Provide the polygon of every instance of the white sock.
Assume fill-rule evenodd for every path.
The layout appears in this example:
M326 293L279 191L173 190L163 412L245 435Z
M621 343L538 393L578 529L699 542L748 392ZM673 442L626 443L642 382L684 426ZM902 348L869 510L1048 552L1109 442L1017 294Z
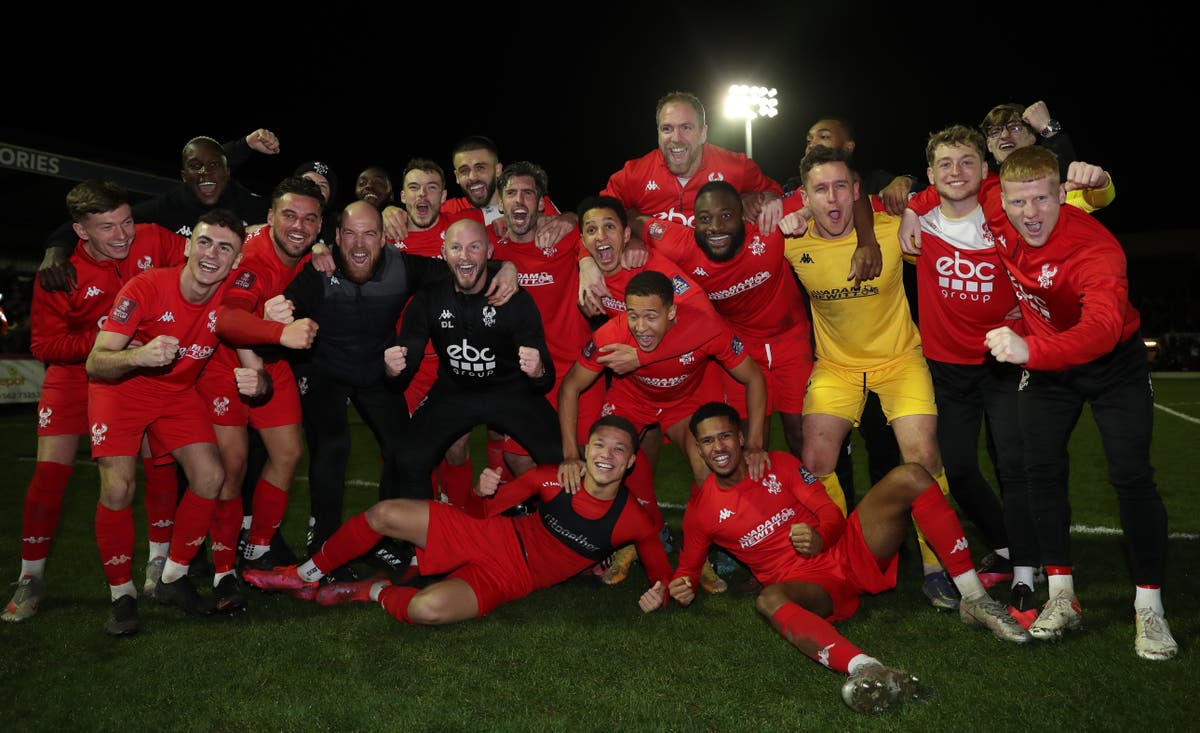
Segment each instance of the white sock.
M1001 548L994 549L995 554L1005 559L1010 559L1010 552L1008 547Z
M979 596L988 594L986 590L979 579L977 573L972 569L952 578L953 582L963 598L975 598Z
M251 525L252 519L252 515L244 515L242 522L242 530L249 530Z
M149 557L152 559L158 557L167 557L169 550L169 542L149 542Z
M369 591L369 596L372 601L378 602L380 593L383 589L393 584L389 581L380 581L373 584Z
M1014 588L1019 583L1023 583L1032 590L1034 587L1034 568L1031 566L1013 566L1013 577L1012 584Z
M848 674L853 675L861 668L865 666L882 664L879 660L864 653L859 653L852 658L847 666Z
M223 578L227 576L235 576L235 571L231 570L222 572L214 573L213 584L214 589L218 585Z
M181 578L187 574L189 565L182 565L172 560L168 557L163 570L161 578L163 583L171 583Z
M1052 598L1062 592L1066 592L1074 596L1075 594L1073 583L1073 575L1068 574L1064 575L1048 575L1048 589L1049 597Z
M310 559L297 567L297 572L300 578L308 582L314 582L319 580L324 577L325 573L316 566L313 560Z
M40 578L44 577L44 572L47 560L43 558L39 560L21 560L21 571L18 580L26 575L39 577Z
M1136 586L1134 605L1135 610L1143 608L1150 608L1157 614L1161 616L1165 616L1165 611L1162 604L1161 589L1157 587Z
M252 560L261 557L269 551L269 545L247 544L244 555L246 559Z
M122 596L127 595L136 599L137 597L137 591L132 581L127 582L119 585L110 585L110 595L112 601L116 601Z

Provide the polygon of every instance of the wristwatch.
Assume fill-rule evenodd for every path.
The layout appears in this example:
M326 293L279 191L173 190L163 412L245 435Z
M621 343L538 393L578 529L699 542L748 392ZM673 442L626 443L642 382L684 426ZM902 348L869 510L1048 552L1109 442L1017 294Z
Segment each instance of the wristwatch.
M1044 138L1049 138L1060 132L1062 130L1062 126L1060 122L1054 119L1050 119L1044 128L1040 131L1040 135Z

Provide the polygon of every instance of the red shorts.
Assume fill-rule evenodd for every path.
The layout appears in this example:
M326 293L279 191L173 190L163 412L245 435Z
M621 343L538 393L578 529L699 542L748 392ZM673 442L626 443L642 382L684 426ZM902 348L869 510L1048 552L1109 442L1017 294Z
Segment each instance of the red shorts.
M840 572L814 572L803 563L798 555L794 572L784 569L773 580L761 579L764 585L782 580L795 580L814 583L821 586L831 595L834 607L827 620L838 621L850 618L858 608L861 595L879 593L896 587L898 556L893 555L881 569L879 559L871 551L866 542L857 512L853 511L849 516L844 534L835 546L830 550Z
M478 617L483 617L501 604L527 596L535 589L512 518L507 517L475 518L456 507L439 502L429 502L429 522L425 549L417 548L416 555L421 575L432 575L449 573L449 577L461 579L471 587L477 597Z
M801 328L794 328L767 342L745 341L747 351L764 374L767 386L767 412L779 411L785 413L802 414L806 386L813 367L813 359L810 330ZM722 369L726 401L737 410L742 417L747 417L744 386Z
M238 392L232 372L211 363L203 371L196 387L206 404L203 410L213 425L234 427L249 426L256 429L268 428L301 423L302 418L298 387L290 366L285 360L266 363L266 369L272 380L272 395L265 403L251 405Z
M46 371L38 406L37 436L70 435L84 435L89 433L88 398L88 380L82 365L74 366L51 365Z
M619 388L610 389L605 398L601 413L604 416L615 414L631 420L639 432L649 425L658 424L664 433L681 420L689 420L698 408L708 402L726 402L721 376L727 373L717 362L710 362L706 367L696 388L688 396L668 402L647 400L641 390L636 391Z
M188 389L170 394L142 395L117 386L92 383L89 388L88 407L93 458L116 456L138 456L144 434L148 438L151 454L155 459L163 458L178 448L195 443L217 443L212 424L205 419L203 400L195 389Z
M404 394L409 413L412 414L425 398L436 381L439 361L436 352L429 351L424 356L416 374L405 390Z

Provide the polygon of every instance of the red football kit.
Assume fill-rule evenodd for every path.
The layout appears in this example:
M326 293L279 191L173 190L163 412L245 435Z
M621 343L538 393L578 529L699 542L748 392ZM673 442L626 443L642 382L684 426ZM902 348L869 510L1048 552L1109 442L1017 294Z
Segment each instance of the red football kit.
M271 339L245 339L238 329L228 329L225 324L221 325L222 342L212 360L212 368L205 370L197 386L206 403L208 418L216 425L264 428L301 423L301 410L296 382L288 361L278 356L264 357L264 365L272 381L272 394L267 402L251 407L237 390L233 369L241 366L235 348L276 343L285 324L262 321L266 300L283 293L286 287L311 257L307 254L293 267L280 260L269 226L264 226L245 240L242 260L238 268L231 273L219 311L244 311L255 317L255 325L271 333Z
M583 368L596 373L603 372L604 366L597 361L601 347L611 344L625 344L637 349L641 365L631 373L614 377L607 393L601 414L618 414L631 420L639 430L656 423L665 431L680 421L689 418L702 404L712 401L724 401L719 372L737 367L747 356L742 343L720 316L706 317L703 311L687 304L677 308L677 320L654 351L647 353L638 349L625 317L614 317L596 331L577 362Z
M725 180L739 192L769 191L782 196L782 188L777 182L766 176L755 162L744 155L705 143L702 150L700 169L685 184L668 169L662 152L656 149L639 158L627 161L621 169L611 175L601 194L616 197L627 208L643 214L689 226L693 224L695 198L700 188L710 181Z
M71 293L46 291L35 277L31 317L31 354L47 366L38 406L38 435L80 435L88 433L86 360L101 326L108 315L117 292L134 276L151 268L172 266L184 263L186 239L155 224L137 224L127 257L122 260L96 261L81 242L75 247L69 261L76 269L78 286Z
M695 229L675 223L652 220L647 221L642 233L647 246L669 258L695 279L707 295L717 313L721 314L744 342L767 379L769 408L796 414L803 413L804 389L812 369L812 330L806 305L784 252L784 237L777 231L764 237L752 223L745 223L745 242L730 260L718 261L709 258L695 241ZM727 378L727 392L740 398L735 404L744 415L744 390Z
M783 451L770 451L771 466L757 482L747 477L731 488L721 489L711 474L689 501L682 520L683 542L676 577L689 577L696 588L710 544L719 544L747 566L764 586L787 581L813 582L828 591L835 605L827 619L833 622L851 617L858 607L860 594L877 593L896 586L897 555L882 563L869 550L855 511L846 520L827 494L822 483L791 454ZM824 549L809 558L796 553L789 536L792 524L806 523L822 537Z
M200 400L194 388L198 377L217 348L216 324L217 307L226 283L205 303L193 304L184 299L178 286L184 265L150 270L135 277L121 289L101 330L122 334L144 344L161 335L173 336L179 340L178 356L170 366L151 370L138 370L110 382L90 380L88 398L93 456L137 456L143 434L147 432L154 457L159 457L185 445L200 442L215 443L215 435L200 406Z

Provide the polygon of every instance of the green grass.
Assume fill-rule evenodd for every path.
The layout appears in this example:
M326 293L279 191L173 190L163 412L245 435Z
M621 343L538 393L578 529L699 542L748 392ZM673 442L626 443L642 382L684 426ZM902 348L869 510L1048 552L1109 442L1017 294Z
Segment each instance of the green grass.
M756 614L751 595L706 596L691 607L643 616L635 605L645 581L640 569L616 588L576 580L502 607L485 619L435 629L403 626L371 603L327 609L285 597L252 592L250 612L231 619L192 619L142 600L143 633L130 639L111 639L101 631L109 599L92 534L98 478L94 466L81 462L72 481L47 572L50 596L41 613L22 624L0 624L0 703L10 731L156 731L553 730L587 731L898 730L949 731L1184 729L1195 718L1193 641L1200 630L1200 499L1194 489L1194 456L1200 443L1200 425L1157 410L1153 458L1172 533L1165 604L1181 651L1178 659L1160 664L1141 660L1132 653L1131 591L1120 537L1109 534L1076 534L1077 586L1084 605L1086 629L1057 645L1008 646L929 607L921 592L915 537L905 547L897 590L866 599L858 614L838 628L870 654L918 673L935 692L931 700L877 720L855 715L839 701L841 678L798 653ZM21 507L35 452L32 406L0 413L0 454L9 475L0 498L0 579L15 579L18 571ZM1094 425L1085 411L1072 443L1072 504L1078 526L1119 528ZM356 419L355 450L347 496L348 511L370 505L378 456L370 436ZM1200 381L1157 380L1157 402L1178 412L1200 418ZM690 483L677 450L664 449L658 490L663 503L682 505ZM302 546L307 507L306 481L298 481L283 531L293 546ZM139 508L135 581L145 562L144 521ZM681 510L667 509L667 521L678 531Z

